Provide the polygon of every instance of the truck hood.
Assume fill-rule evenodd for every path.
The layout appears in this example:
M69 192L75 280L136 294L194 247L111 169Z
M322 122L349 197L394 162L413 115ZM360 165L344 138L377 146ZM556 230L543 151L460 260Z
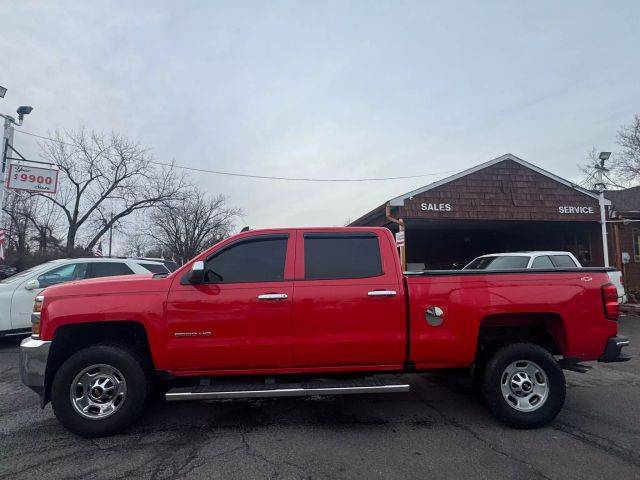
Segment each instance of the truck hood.
M61 297L91 295L104 295L128 293L158 292L167 291L171 283L171 279L166 277L155 277L151 274L134 274L132 275L114 276L83 280L70 282L57 285L46 288L41 294L47 297Z

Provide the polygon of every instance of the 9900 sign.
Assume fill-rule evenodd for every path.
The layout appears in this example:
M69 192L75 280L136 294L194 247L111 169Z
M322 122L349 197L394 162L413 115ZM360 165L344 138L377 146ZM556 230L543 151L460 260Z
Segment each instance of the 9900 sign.
M44 193L55 193L57 189L58 170L44 167L39 167L21 164L11 164L9 168L9 177L7 186L12 189L17 190L21 190Z
M14 176L14 180L19 180L23 182L35 183L42 184L51 185L53 182L53 178L49 177L45 177L41 175L37 176L33 174L29 175L25 173L19 174L15 173Z

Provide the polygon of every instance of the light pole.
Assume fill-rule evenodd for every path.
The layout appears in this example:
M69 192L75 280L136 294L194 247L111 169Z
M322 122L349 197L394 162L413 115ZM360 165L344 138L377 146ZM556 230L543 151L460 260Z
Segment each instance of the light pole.
M604 191L606 188L604 181L604 174L606 170L605 163L611 155L611 152L600 152L599 157L600 163L595 166L598 176L598 181L595 186L599 194L600 219L602 236L602 240L604 263L604 267L610 267L609 262L607 233L607 229L606 222L607 224L606 213Z
M6 194L6 173L8 163L10 147L13 148L14 125L21 126L23 122L24 116L29 114L34 109L30 106L20 106L17 110L18 120L9 115L0 114L0 117L4 118L3 136L0 166L0 230L4 228L4 202ZM0 98L4 98L7 89L0 86Z

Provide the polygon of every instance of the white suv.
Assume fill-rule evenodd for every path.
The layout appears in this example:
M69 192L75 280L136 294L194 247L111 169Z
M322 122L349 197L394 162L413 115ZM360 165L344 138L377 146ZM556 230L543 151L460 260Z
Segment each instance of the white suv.
M35 298L40 291L49 286L65 282L100 277L120 275L170 273L162 262L148 260L117 258L83 258L54 260L34 267L4 279L0 281L0 336L9 333L17 333L29 331L31 327L31 322L30 318Z

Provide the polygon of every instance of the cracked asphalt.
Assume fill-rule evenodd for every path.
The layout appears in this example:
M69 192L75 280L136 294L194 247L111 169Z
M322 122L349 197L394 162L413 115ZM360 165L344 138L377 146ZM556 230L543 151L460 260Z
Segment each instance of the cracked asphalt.
M620 331L631 338L634 359L624 364L596 364L589 374L567 373L569 388L564 410L552 425L535 431L516 431L500 425L486 412L472 392L469 382L462 374L436 374L409 377L413 393L300 399L254 400L160 404L149 406L140 422L123 435L89 441L70 434L58 424L49 406L40 411L37 396L20 383L17 364L19 338L0 338L0 478L95 479L135 478L154 479L259 479L268 478L367 479L386 478L491 479L640 479L640 317L623 317Z

